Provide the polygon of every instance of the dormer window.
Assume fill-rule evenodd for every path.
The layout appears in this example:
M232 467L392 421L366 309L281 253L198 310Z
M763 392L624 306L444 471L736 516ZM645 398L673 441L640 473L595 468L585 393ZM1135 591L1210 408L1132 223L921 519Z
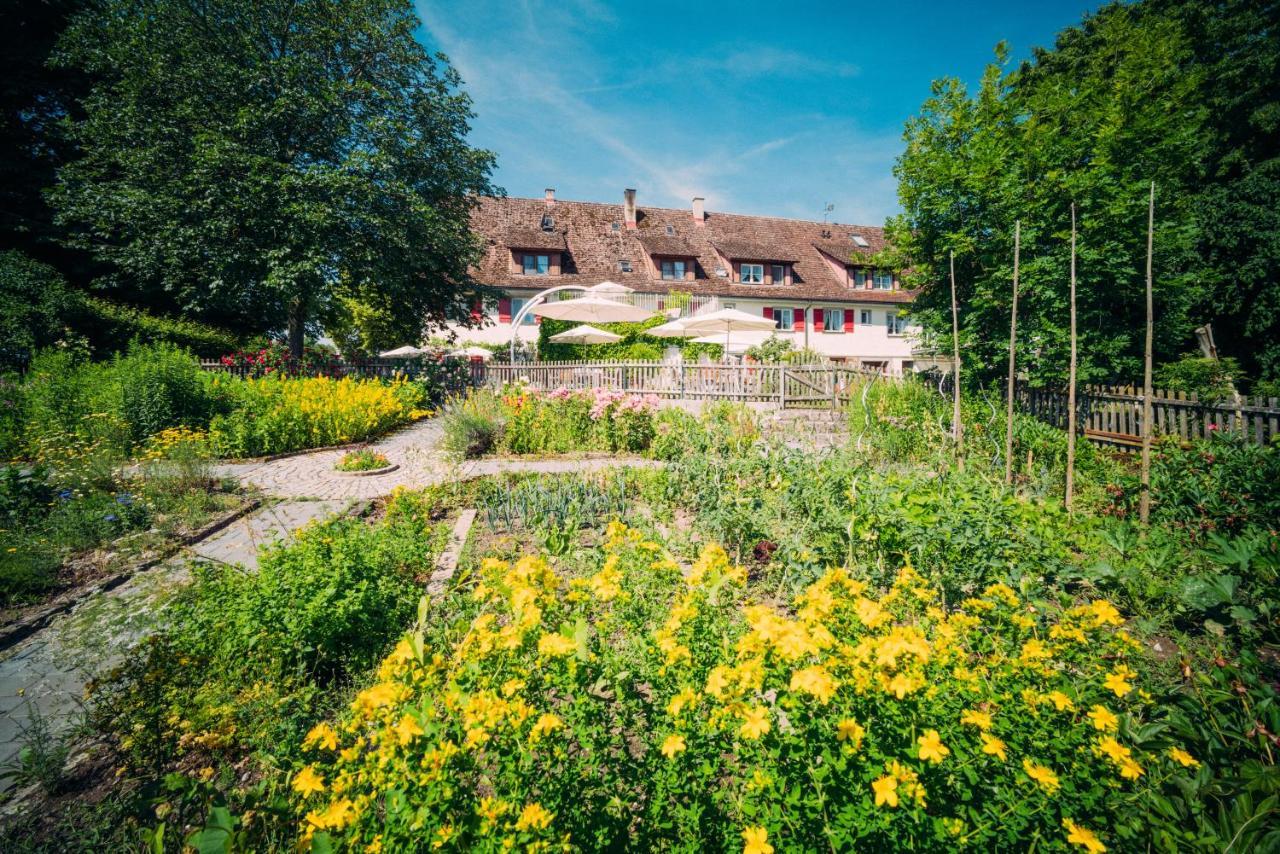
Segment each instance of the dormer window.
M853 283L855 288L863 289L867 287L867 270L859 268L853 271Z
M886 270L876 270L873 277L873 285L875 290L893 290L893 275L892 271Z
M620 259L618 263L619 272L628 273L632 272L632 262L628 259Z
M541 219L541 230L545 232L550 232L554 230L554 218L549 214L544 214Z
M787 265L783 264L771 264L771 282L775 285L787 284Z
M671 225L667 225L665 228L666 235L671 236L675 236L675 228Z
M740 278L742 283L747 284L763 284L764 280L764 268L763 264L753 263L744 263L740 265Z
M524 275L533 275L544 276L549 274L550 270L550 256L546 254L524 254L522 260L522 271Z
M685 280L687 266L685 260L677 259L664 259L660 261L661 278L664 280Z

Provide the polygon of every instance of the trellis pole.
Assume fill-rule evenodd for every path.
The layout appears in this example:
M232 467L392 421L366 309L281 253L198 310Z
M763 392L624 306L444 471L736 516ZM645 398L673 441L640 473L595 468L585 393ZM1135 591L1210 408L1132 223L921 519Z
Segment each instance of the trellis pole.
M1015 358L1019 277L1020 245L1020 219L1015 224L1015 245L1008 368L1005 456L1005 485L1012 485L1013 416L1014 410L1015 376Z
M1070 288L1070 352L1068 390L1068 426L1065 495L1065 506L1069 514L1072 511L1074 484L1074 468L1076 449L1076 426L1077 354L1076 264L1077 240L1076 207L1073 201L1071 207Z
M958 333L958 309L954 262L954 250L950 254L950 273L951 303L953 327L953 422L952 429L957 462L963 466L962 448L963 434L963 427L961 419L961 392L960 388L961 374L960 351Z
M1143 387L1140 514L1140 522L1148 524L1150 512L1150 465L1152 430L1152 403L1153 295L1153 250L1155 181L1151 181L1149 200L1146 275L1146 328L1144 354L1144 382Z

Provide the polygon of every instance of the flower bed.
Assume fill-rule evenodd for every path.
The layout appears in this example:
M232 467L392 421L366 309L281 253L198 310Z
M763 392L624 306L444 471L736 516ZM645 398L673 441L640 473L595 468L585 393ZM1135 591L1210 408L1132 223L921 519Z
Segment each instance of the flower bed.
M908 566L880 599L843 569L831 569L784 610L744 596L745 572L712 545L685 576L663 547L614 522L597 573L567 582L540 557L485 562L474 593L478 614L428 639L425 626L399 644L336 725L318 723L306 740L313 760L292 775L304 841L323 851L340 838L345 849L403 850L424 842L466 850L549 844L583 848L795 850L985 850L1023 848L1135 848L1151 833L1151 806L1161 788L1191 779L1198 761L1149 722L1155 711L1133 668L1138 650L1115 607L1101 600L1047 613L998 584L947 612L938 593Z
M321 377L295 378L274 375L242 380L218 377L214 386L231 400L231 412L213 418L208 432L216 454L226 457L258 456L365 440L428 414L423 408L425 395L419 385L404 380L384 381Z
M655 395L638 395L601 389L572 390L561 388L545 393L522 387L512 387L498 394L486 391L476 391L446 419L446 446L461 456L474 457L499 450L517 454L567 453L577 451L598 451L636 453L647 451L654 439L654 417L660 402Z
M337 471L347 473L362 473L389 468L391 464L385 455L366 448L345 454L334 467Z

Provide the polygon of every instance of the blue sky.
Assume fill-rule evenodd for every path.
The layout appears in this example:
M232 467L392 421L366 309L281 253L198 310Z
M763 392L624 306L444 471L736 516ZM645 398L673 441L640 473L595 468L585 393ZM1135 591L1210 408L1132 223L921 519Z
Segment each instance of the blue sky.
M792 0L724 4L647 2L610 4L591 0L461 0L418 0L425 44L450 56L476 106L471 143L498 153L497 183L513 195L540 197L545 187L555 187L559 198L620 203L623 187L636 187L640 205L686 207L694 195L706 196L708 209L821 220L826 203L834 204L834 221L876 225L898 210L892 164L901 149L902 123L919 109L933 79L951 74L973 84L1002 38L1019 59L1100 4L1086 0L973 3L959 2L809 3Z

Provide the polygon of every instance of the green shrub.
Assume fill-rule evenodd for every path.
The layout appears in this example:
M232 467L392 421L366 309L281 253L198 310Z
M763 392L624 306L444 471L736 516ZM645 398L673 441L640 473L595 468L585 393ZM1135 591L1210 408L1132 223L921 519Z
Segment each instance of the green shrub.
M656 459L670 461L677 460L687 455L695 455L704 451L707 435L696 417L677 406L660 410L655 416L653 427L654 435L649 454Z
M150 344L167 344L188 350L203 358L214 358L237 349L242 341L229 331L188 320L155 315L138 308L78 293L70 312L69 322L76 331L88 339L95 353L110 354L125 350L135 343Z
M466 398L448 409L442 418L443 434L442 444L445 450L456 457L464 459L474 459L494 452L501 444L504 427L504 410L500 398L490 390L477 389Z
M1230 398L1236 389L1235 384L1241 379L1241 370L1236 360L1230 357L1219 359L1206 358L1197 353L1184 354L1178 361L1161 365L1154 371L1153 386L1166 391L1193 393L1204 401L1216 401Z
M17 251L0 251L0 371L24 368L37 350L51 346L67 335L66 323L69 310L75 304L76 298L59 272L50 266L34 260Z
M358 519L340 519L301 530L292 542L264 550L256 573L225 565L201 567L191 588L173 605L168 629L127 657L125 663L93 687L92 712L97 725L115 736L134 764L164 766L190 751L231 752L258 750L281 757L296 749L311 709L336 705L340 680L369 666L409 621L422 591L414 579L441 549L442 533L431 519L431 505L419 495L406 494L391 500L384 521L372 526Z

